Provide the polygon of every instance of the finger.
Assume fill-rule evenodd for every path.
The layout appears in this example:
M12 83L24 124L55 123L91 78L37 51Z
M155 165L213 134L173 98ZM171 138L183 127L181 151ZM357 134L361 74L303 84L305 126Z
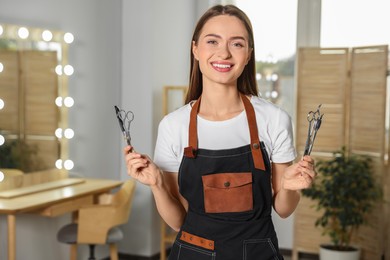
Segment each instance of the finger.
M140 173L146 166L147 168L147 163L146 163L142 161L138 161L136 162L130 166L130 171L134 173Z
M310 156L309 155L305 155L302 159L302 161L308 162L309 164L314 165L314 159Z
M126 146L125 148L124 146L123 153L126 155L131 152L134 152L134 150L132 146Z
M308 174L303 174L302 176L307 186L305 188L309 187L311 186L313 182L313 178Z
M142 161L138 161L136 162L132 162L132 164L130 165L128 165L128 169L127 171L128 175L132 176L133 177L137 178L141 175L143 175L143 169L147 167L147 164Z
M304 167L299 169L301 170L300 171L302 175L307 175L311 177L313 179L315 178L316 174L316 173L313 169L309 169Z
M306 168L309 169L314 170L315 166L314 165L314 161L304 161L302 160L298 162L300 167Z
M142 158L140 154L131 154L126 157L126 163L128 166L129 167L134 167L132 166L140 163L146 165L148 164L148 160Z

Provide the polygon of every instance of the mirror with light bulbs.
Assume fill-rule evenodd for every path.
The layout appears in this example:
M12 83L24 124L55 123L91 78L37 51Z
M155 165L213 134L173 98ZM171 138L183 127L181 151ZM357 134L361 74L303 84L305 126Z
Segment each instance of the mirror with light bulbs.
M72 33L65 33L61 31L36 28L0 23L0 168L16 168L21 170L25 173L40 171L55 168L67 171L73 168L73 163L68 156L69 141L74 135L74 131L68 127L68 112L74 103L73 97L68 96L68 79L74 71L72 66L68 64L68 48L74 39Z

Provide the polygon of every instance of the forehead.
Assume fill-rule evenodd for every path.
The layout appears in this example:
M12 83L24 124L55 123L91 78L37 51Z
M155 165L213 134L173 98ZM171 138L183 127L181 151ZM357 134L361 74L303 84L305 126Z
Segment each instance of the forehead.
M201 31L200 37L210 34L215 34L226 37L232 37L241 36L248 40L248 33L244 24L240 19L234 16L228 15L219 15L209 19L204 25Z

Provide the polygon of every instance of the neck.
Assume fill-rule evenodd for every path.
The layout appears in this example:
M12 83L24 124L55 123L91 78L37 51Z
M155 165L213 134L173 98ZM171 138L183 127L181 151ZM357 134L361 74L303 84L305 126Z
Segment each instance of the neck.
M236 116L244 110L241 98L236 86L232 87L227 87L219 88L216 86L207 88L203 88L202 96L202 100L200 105L199 114L203 118L214 121L220 121L229 119Z

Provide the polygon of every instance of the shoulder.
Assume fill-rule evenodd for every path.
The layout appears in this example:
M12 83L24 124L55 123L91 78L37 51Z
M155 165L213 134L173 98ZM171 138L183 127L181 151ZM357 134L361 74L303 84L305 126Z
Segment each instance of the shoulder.
M170 172L178 172L179 167L181 160L183 151L188 142L188 132L190 113L191 109L191 105L187 104L179 108L165 116L160 122L158 129L157 139L156 142L154 156L154 161L162 170Z
M190 116L191 107L190 103L185 105L164 116L162 120L160 121L159 126L159 132L162 130L168 130L172 131L182 129L187 129L189 124L189 120Z
M278 106L260 97L256 96L251 96L251 102L255 110L257 116L259 117L266 122L290 122L291 118L289 114L284 110Z
M282 163L289 162L295 159L296 155L294 145L292 123L291 117L286 111L274 104L260 97L252 96L251 98L251 102L255 110L257 123L258 125L260 138L265 144L271 160L276 163Z

